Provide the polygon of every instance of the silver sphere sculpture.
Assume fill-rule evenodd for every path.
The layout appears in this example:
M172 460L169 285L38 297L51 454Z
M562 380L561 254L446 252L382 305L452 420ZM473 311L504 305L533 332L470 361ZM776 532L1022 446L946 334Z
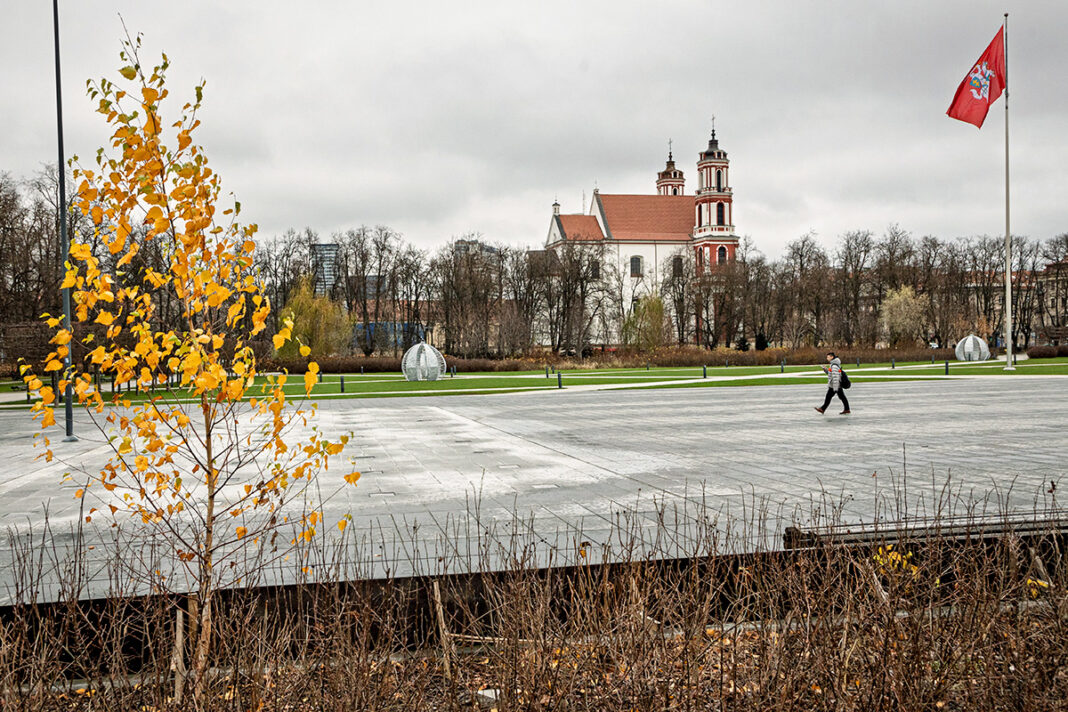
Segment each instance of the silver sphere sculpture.
M446 365L444 357L436 348L422 342L413 346L405 352L401 362L402 371L407 381L435 381L442 377L446 370Z
M955 354L958 361L984 361L990 359L990 352L986 341L972 334L965 337L958 342L955 348Z

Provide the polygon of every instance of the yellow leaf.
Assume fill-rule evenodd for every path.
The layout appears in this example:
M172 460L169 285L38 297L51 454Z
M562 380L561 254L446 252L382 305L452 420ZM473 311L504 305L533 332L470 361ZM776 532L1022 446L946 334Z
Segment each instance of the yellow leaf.
M347 525L347 521L345 520L340 520L337 524L339 531L344 531Z
M125 66L127 67L122 67L119 71L122 76L128 80L132 80L136 77L137 73L136 69L132 66Z
M355 486L357 482L361 477L361 473L355 471L343 477L344 481L348 483Z
M91 218L94 223L99 225L103 220L103 211L101 207L97 205L92 207L91 212Z
M236 534L239 539L244 537L247 533L247 527L240 526L235 529Z
M75 498L80 499L83 497L84 493L84 489L79 488L75 493Z
M311 348L306 345L301 345L299 350L302 357L306 357L310 355Z
M317 362L311 361L313 362L309 362L307 369L311 374L316 374L320 371L319 366Z
M275 334L272 338L274 346L276 350L281 349L284 345L287 339L279 333L280 334Z
M69 256L80 261L87 261L92 255L91 250L89 245L85 243L72 242L69 249Z
M119 455L124 455L129 453L133 450L130 437L124 437L120 445L117 450Z
M97 316L94 323L99 323L103 325L108 326L112 324L114 320L114 315L109 312L105 311L101 311Z
M110 254L116 254L124 249L126 242L126 235L119 233L121 234L116 234L115 238L107 243Z
M310 370L304 374L304 380L306 393L310 394L313 387L317 381L316 373Z

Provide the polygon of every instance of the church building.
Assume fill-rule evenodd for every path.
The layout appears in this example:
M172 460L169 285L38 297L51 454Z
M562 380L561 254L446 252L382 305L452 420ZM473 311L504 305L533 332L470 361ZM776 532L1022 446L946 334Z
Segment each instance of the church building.
M647 293L656 293L664 279L671 278L673 269L679 269L676 258L684 252L692 254L696 274L700 275L712 266L734 260L738 242L733 221L733 194L730 185L728 155L720 146L713 129L707 148L698 154L696 167L698 179L695 193L687 196L684 173L677 167L670 148L665 168L657 174L655 194L643 195L601 193L596 188L587 214L561 214L559 204L555 202L545 246L551 250L569 242L601 246L609 259L614 260L627 282L630 302Z

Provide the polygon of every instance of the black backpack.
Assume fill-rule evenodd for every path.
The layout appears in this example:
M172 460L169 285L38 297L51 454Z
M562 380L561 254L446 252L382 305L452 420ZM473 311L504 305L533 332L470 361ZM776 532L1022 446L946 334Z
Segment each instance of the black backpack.
M843 389L849 389L851 386L851 382L847 374L844 370L840 370L840 387Z

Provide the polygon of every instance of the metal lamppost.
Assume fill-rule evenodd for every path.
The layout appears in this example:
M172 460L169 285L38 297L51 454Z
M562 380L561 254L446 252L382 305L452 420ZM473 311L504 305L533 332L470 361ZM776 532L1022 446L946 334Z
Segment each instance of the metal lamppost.
M59 240L63 264L65 270L69 255L69 239L66 228L67 222L65 194L65 163L63 138L60 57L59 44L58 0L53 0L54 38L55 60L58 146L59 228ZM73 391L71 382L72 362L71 353L73 340L68 344L67 353L63 361L66 384L64 392L66 442L77 441L73 429L73 410L72 399ZM62 288L62 296L64 315L64 327L68 332L72 331L71 319L70 288Z

